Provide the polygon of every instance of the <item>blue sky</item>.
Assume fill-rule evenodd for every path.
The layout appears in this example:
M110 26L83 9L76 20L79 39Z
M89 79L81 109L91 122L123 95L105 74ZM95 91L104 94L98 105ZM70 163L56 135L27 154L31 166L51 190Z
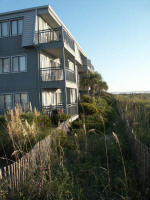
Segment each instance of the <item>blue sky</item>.
M150 0L1 0L0 12L2 12L30 7L49 4L51 6L71 32L80 45L84 50L87 55L92 61L95 67L96 71L100 72L109 85L109 91L137 91L150 90Z

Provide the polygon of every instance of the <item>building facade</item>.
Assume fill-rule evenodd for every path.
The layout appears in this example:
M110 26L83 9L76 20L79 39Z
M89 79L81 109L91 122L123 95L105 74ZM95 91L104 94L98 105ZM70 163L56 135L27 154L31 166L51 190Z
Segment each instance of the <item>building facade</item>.
M73 115L78 113L78 103L80 92L83 92L81 88L79 90L79 80L83 74L88 72L88 70L93 70L93 67L90 61L86 56L83 51L62 22L49 6L44 6L40 7L32 8L4 13L0 13L0 113L2 114L12 107L12 109L18 104L22 105L23 109L27 110L30 103L34 109L35 107L40 111L50 112L55 109L63 111L68 114L72 114Z

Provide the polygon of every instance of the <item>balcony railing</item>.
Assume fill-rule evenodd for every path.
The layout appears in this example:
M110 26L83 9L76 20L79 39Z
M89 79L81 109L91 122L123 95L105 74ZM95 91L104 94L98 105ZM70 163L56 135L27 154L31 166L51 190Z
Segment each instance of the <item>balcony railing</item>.
M59 112L64 112L64 108L62 104L58 105L56 105L44 106L42 108L42 112L48 114L50 116L53 114L51 113L57 110L58 112L61 111Z
M71 115L75 115L78 114L78 105L76 104L69 104L71 105L67 105L67 114Z
M53 105L49 106L44 106L42 107L42 111L50 116L56 111L61 112L65 112L64 107L63 105ZM78 114L78 105L76 104L69 104L71 105L67 105L67 114L71 115L75 115Z
M64 42L74 51L75 51L75 47L74 40L69 36L67 32L63 30L63 32Z
M43 68L40 70L42 81L54 81L63 80L64 78L63 73L63 69L59 67L60 68L49 67L51 68Z
M56 29L51 29L41 30L35 33L35 39L36 43L47 43L55 41L60 41L62 40L62 36L60 28L54 28Z
M57 41L63 41L61 40L64 39L64 41L74 52L75 50L75 46L74 41L64 29L63 32L63 38L62 37L62 28L60 27L58 28L50 29L40 30L36 32L35 33L35 42L36 44L43 43L47 43Z
M66 68L65 71L66 69L66 80L69 81L74 82L75 84L76 80L76 73L73 71Z

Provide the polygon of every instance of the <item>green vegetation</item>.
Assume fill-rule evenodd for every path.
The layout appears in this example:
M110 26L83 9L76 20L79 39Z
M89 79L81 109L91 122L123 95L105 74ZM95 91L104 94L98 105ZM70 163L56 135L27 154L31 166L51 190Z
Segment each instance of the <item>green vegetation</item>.
M119 101L122 108L126 114L127 117L134 132L135 135L136 133L137 138L145 144L150 147L150 94L133 94L131 95L121 95L117 96L117 98Z
M31 169L29 180L25 186L16 194L10 199L26 199L30 200L34 199L51 200L55 199L60 200L80 200L84 199L89 200L114 200L118 199L123 200L142 200L140 190L140 186L136 178L135 167L132 161L126 138L124 136L124 125L120 118L119 114L116 107L116 102L112 95L106 95L108 96L96 98L93 103L96 108L97 112L93 114L81 112L79 119L73 122L68 134L64 134L62 131L51 134L52 144L51 149L47 150L47 154L45 156L44 162L39 160L39 164L37 168L35 167ZM81 104L86 103L92 104L89 97L85 96ZM113 136L112 132L116 132Z
M28 133L28 141L32 141L32 136L34 136L38 133L37 141L49 134L51 135L52 144L49 148L44 156L44 160L39 157L39 165L31 168L29 175L29 179L25 185L21 188L19 192L8 197L7 194L7 190L2 187L0 190L0 197L6 198L13 200L32 200L36 199L49 200L140 200L144 199L144 195L141 190L141 186L138 179L137 174L136 167L132 159L128 142L125 133L125 125L122 121L118 109L116 99L111 95L106 93L102 96L98 96L94 98L86 95L82 97L82 101L79 106L80 110L80 118L75 121L71 124L70 131L66 134L61 131L57 131L51 134L52 122L54 120L55 122L67 120L69 116L67 116L61 113L54 119L51 121L47 116L41 114L36 111L27 113L21 113L16 116L11 113L6 117L0 117L1 130L5 130L7 128L9 131L9 140L12 142L13 148L17 150L18 146L25 145L26 137L18 135L21 133ZM126 109L125 98L119 97L122 106Z
M82 78L80 83L83 88L86 87L84 88L89 88L90 95L93 97L91 98L95 98L95 96L99 96L103 94L103 92L107 91L108 89L107 83L104 81L103 80L101 75L97 72L90 73L91 72L87 73L87 74L82 77L84 78Z
M36 110L27 112L23 112L21 108L16 106L15 111L10 110L7 115L4 116L0 116L0 157L5 159L5 157L7 161L16 159L16 153L14 156L14 152L17 152L17 158L21 156L26 152L28 152L36 143L44 138L51 133L51 130L57 126L60 122L63 122L67 120L70 116L63 113L59 113L50 119L46 114L42 114L40 113ZM8 162L4 162L5 165Z

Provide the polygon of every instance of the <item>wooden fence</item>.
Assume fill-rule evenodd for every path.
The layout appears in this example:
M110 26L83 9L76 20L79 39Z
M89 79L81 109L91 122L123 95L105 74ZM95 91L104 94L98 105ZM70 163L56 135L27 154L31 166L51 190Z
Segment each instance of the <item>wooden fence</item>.
M137 174L139 177L139 181L143 187L143 190L145 190L145 186L149 183L150 183L150 148L149 148L138 139L137 139L136 135L133 130L130 126L128 119L125 113L121 108L119 105L119 111L122 119L125 123L126 129L126 135L128 139L129 145L130 145L129 148L131 149L132 157L135 163L137 170L138 174Z
M0 170L0 184L2 184L4 186L8 186L9 191L19 191L20 189L28 179L30 173L29 173L34 167L35 166L37 167L39 163L40 160L40 162L44 161L45 158L46 160L46 155L48 155L50 156L52 148L51 149L52 143L52 135L54 135L55 135L56 131L61 130L65 131L66 133L69 129L70 123L78 118L78 115L71 117L70 119L65 122L60 124L58 128L54 129L51 134L51 135L47 136L47 137L36 144L35 145L30 152L23 156L22 158L15 162L1 169Z

